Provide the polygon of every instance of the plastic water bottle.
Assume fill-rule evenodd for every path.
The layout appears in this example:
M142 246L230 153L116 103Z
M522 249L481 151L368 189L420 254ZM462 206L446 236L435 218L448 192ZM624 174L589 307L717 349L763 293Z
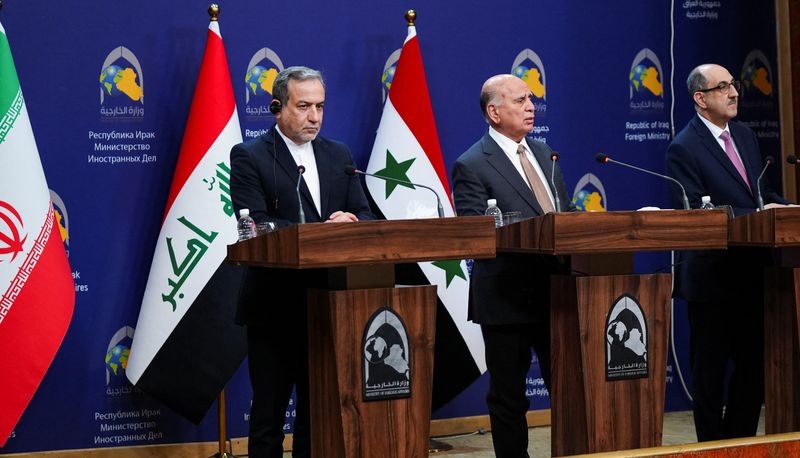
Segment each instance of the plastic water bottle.
M488 216L493 216L495 220L495 226L499 227L503 226L503 219L501 210L498 208L496 199L487 199L487 208L484 214Z
M249 215L249 209L244 208L239 211L240 217L237 224L238 236L239 241L247 240L256 236L256 226L254 221Z
M702 196L701 199L701 204L700 208L703 209L714 209L715 207L713 203L711 201L710 196Z

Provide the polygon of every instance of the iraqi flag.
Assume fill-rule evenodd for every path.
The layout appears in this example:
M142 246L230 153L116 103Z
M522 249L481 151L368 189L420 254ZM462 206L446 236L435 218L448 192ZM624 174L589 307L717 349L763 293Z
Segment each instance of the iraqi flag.
M218 22L213 18L208 28L206 47L158 239L126 369L127 378L137 387L195 423L199 423L246 355L246 341L244 329L234 324L235 304L242 272L239 268L225 263L227 245L237 241L236 220L230 197L230 149L242 139L228 65Z
M0 280L0 448L5 443L39 386L65 335L73 313L75 295L72 277L36 144L5 31L0 23L0 165Z
M391 83L367 170L373 174L431 186L442 200L449 203L444 205L445 216L453 217L454 213L450 199L449 185L430 100L415 26L408 27L408 34L393 73L391 67L384 72L384 81L391 77ZM467 320L467 311L469 284L466 262L461 260L418 262L418 268L411 271L400 271L399 278L406 283L426 282L437 286L439 305L437 309L437 330L433 387L433 410L448 402L486 371L483 342L479 326ZM367 188L373 201L387 219L408 219L437 217L436 199L427 190L383 180L366 177Z

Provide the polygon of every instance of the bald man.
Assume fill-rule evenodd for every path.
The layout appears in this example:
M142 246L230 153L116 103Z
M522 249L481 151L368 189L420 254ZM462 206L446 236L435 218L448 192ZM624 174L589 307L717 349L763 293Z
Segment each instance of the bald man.
M724 251L693 251L678 253L673 296L687 301L690 330L690 360L696 434L699 442L755 435L764 396L763 340L764 336L763 301L763 269L772 262L770 250L732 247ZM699 208L702 196L708 195L715 205L730 205L737 216L757 211L757 178L764 164L755 132L732 119L737 115L740 83L724 67L714 64L703 64L692 70L687 80L688 91L694 103L696 114L670 144L666 154L666 173L684 184L691 207ZM768 208L788 203L770 188L765 179L761 191ZM676 208L681 208L682 197L675 191L673 197ZM729 362L733 369L730 378L726 377Z
M494 259L475 261L471 276L468 318L481 326L490 381L487 398L496 457L527 457L528 439L526 416L529 404L525 391L527 374L531 363L531 349L536 352L546 387L550 389L549 276L557 270L558 264L553 257L503 254ZM531 92L526 83L514 75L504 74L491 77L483 85L480 96L480 106L489 127L487 132L457 160L453 170L454 196L458 216L484 215L488 199L495 199L501 211L518 211L526 218L540 216L553 211L555 190L563 197L567 194L560 167L555 165L555 189L550 181L552 151L546 144L527 138L534 126L534 109ZM563 210L575 210L571 205Z

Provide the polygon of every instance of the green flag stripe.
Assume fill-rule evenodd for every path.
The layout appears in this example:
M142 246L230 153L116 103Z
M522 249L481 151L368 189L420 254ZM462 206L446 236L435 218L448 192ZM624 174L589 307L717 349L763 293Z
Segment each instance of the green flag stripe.
M0 33L0 144L4 141L5 137L18 117L23 104L23 100L16 71L7 38L5 33Z

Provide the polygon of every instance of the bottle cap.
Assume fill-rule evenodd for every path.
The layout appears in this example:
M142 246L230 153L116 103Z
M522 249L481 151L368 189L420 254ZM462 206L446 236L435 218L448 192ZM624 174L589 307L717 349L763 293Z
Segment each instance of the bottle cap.
M487 204L490 208L492 206L496 206L497 202L496 199L489 199L487 200Z
M241 209L240 208L239 214L240 218L247 216L249 216L249 209L245 208Z

